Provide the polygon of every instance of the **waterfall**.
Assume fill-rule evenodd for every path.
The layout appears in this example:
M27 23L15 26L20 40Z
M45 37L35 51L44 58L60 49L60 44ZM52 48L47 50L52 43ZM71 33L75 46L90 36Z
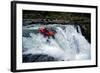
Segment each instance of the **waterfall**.
M89 52L91 52L90 48L91 48L89 43L88 42L84 37L82 34L80 27L79 25L78 28L77 27L76 29L74 25L64 25L64 30L62 27L53 25L52 28L54 27L56 31L55 38L55 39L51 37L49 39L50 42L47 42L47 40L48 38L43 36L43 35L39 33L35 34L33 32L31 33L30 34L31 37L23 37L23 48L27 50L23 51L23 54L46 54L50 56L52 56L58 59L59 60L68 60L66 61L73 60L77 60L90 59L91 57L91 53ZM78 32L77 30L78 29Z

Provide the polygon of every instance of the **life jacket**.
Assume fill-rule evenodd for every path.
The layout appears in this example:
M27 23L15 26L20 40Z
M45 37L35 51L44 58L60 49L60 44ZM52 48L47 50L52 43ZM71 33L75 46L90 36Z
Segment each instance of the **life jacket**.
M39 27L39 32L44 33L44 29L46 28L42 27L40 29Z

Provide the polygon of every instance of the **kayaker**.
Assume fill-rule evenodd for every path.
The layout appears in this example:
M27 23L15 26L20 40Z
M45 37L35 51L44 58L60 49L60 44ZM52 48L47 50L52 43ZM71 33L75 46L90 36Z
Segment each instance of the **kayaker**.
M44 35L44 37L48 37L48 39L51 37L55 39L54 35L55 35L56 32L45 27L40 27L39 30L40 33ZM48 40L47 39L47 41L48 41Z

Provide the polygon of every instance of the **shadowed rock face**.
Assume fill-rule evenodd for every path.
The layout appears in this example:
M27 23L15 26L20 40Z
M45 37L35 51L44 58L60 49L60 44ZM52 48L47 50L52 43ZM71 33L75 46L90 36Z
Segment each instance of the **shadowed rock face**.
M92 27L88 24L86 25L80 25L80 26L82 33L82 34L90 44L91 42L91 28L89 27Z
M31 55L33 54L29 54L27 55L23 55L23 63L25 63L29 62L27 63L32 62L41 62L52 61L56 61L58 60L53 57L47 55L39 54Z

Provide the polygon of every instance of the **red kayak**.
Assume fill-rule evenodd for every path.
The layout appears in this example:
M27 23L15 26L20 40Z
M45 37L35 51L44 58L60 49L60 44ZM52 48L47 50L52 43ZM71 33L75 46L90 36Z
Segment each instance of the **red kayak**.
M55 34L55 32L51 30L48 30L48 29L44 27L40 27L39 30L39 32L45 36L49 36L48 37L56 35Z

